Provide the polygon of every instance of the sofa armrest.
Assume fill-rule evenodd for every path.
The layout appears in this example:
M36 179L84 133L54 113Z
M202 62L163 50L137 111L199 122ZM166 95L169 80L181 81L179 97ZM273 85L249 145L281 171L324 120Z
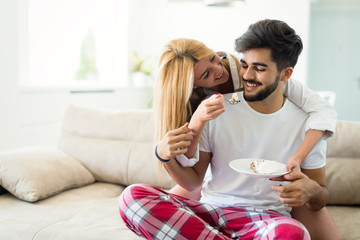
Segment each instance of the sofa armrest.
M71 157L60 151L54 148L29 148L25 149L19 149L0 153L0 185L5 189L18 198L26 201L33 202L47 197L70 188L81 186L94 182L96 180L89 171L80 163Z

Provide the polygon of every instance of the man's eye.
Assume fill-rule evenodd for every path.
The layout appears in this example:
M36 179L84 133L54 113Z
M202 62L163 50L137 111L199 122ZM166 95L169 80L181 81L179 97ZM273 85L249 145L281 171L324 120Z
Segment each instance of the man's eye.
M247 69L249 67L247 65L243 64L242 63L241 67Z
M262 72L266 70L261 68L256 68L256 71Z

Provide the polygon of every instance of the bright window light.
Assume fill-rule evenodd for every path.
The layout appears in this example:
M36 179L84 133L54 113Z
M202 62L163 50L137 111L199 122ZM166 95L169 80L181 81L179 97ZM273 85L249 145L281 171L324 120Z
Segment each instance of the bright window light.
M28 77L26 85L35 86L76 86L126 86L127 80L127 2L123 0L43 0L28 0Z

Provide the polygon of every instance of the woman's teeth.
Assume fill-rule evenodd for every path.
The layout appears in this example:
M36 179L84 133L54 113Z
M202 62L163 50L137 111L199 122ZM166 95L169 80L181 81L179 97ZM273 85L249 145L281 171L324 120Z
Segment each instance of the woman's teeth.
M220 76L216 78L216 80L220 79L223 75L224 71L220 74Z

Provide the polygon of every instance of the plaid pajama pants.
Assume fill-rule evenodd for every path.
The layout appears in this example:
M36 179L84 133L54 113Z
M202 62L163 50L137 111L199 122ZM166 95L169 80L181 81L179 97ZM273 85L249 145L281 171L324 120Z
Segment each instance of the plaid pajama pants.
M274 211L261 210L248 207L220 207L202 203L194 200L168 193L158 188L143 184L135 184L126 188L119 198L119 210L121 216L128 228L140 236L150 239L249 239L285 239L290 240L303 239L310 240L310 235L304 226L299 222L294 219L282 215Z

